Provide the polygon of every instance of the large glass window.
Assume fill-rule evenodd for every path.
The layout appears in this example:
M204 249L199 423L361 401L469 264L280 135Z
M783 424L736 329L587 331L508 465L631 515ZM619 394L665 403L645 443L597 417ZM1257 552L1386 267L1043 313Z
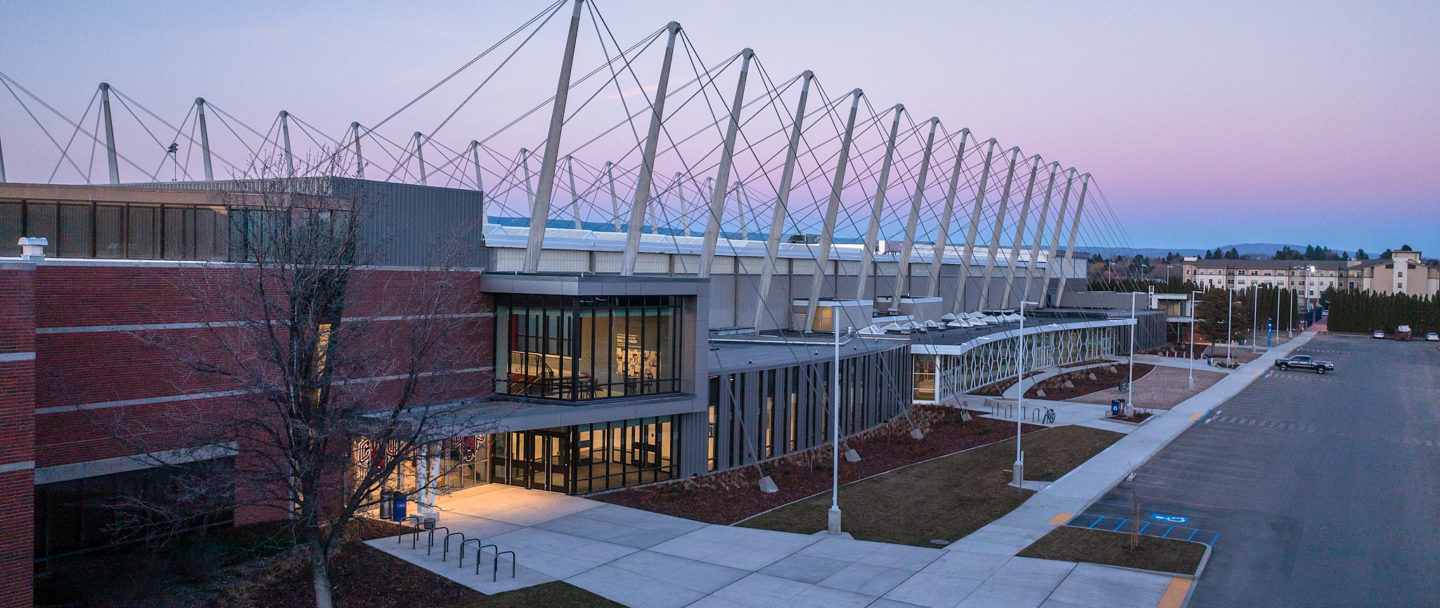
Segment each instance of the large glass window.
M23 236L45 238L50 242L46 254L56 257L77 258L109 258L199 260L226 260L228 256L228 213L225 207L151 205L98 202L60 202L0 201L0 256L19 255L18 239Z
M677 299L661 296L637 297L622 296L580 297L503 294L497 297L496 337L497 392L543 398L575 401L613 397L680 392L680 357L683 310Z
M227 491L200 504L178 498L184 494L177 491L182 478L189 475L226 475L233 468L234 458L225 458L176 466L172 469L157 468L44 484L35 486L34 558L39 561L76 554L117 544L144 540L155 535L179 531L168 527L161 529L140 525L149 515L141 505L155 506L181 516L180 529L191 529L231 523L233 513L233 496Z
M678 446L678 429L669 416L576 426L575 431L576 458L574 471L575 485L571 491L581 494L670 479L675 476L675 456Z

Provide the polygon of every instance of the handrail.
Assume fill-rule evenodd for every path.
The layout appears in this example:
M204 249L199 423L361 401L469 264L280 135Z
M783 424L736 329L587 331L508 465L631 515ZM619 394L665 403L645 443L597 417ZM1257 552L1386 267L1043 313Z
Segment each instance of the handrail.
M463 561L465 546L470 542L476 542L478 545L483 546L483 540L478 538L476 538L463 540L459 549L459 559L457 563L457 567L463 567ZM477 567L480 559L480 554L479 547L477 547L476 555Z
M429 530L427 551L427 555L430 555L433 548L433 538L436 530L444 530L447 534L451 532L448 527L442 526L438 526L430 530Z
M483 544L477 548L477 553L475 562L475 573L478 577L480 567L482 563L483 549L486 547L494 547L497 553L497 561L499 552L498 545L491 543L489 544Z
M512 565L512 579L515 579L516 565L518 559L514 551L505 551L496 553L492 568L492 582L498 581L498 565L500 556L509 553L512 557L511 561Z
M444 541L442 549L442 563L448 558L448 547L450 538L457 535L461 537L462 541L462 545L466 538L462 532L448 532L444 538Z

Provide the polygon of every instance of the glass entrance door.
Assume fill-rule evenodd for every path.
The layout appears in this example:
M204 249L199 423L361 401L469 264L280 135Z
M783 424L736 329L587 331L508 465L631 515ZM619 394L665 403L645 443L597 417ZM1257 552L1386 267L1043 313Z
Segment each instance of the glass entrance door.
M495 464L495 481L503 481L511 485L546 491L568 492L569 469L571 464L569 434L567 430L538 430L507 434L504 452L507 463L499 463L498 450Z

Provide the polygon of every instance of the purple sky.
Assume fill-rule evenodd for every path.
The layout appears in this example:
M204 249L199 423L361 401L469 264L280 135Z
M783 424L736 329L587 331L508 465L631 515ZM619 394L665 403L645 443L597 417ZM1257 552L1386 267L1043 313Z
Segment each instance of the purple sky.
M619 40L630 43L672 19L680 21L708 60L716 61L748 45L778 79L812 68L832 94L861 86L877 108L902 101L918 121L929 116L1093 173L1137 246L1200 247L1247 241L1322 243L1335 248L1378 250L1404 243L1440 255L1440 220L1435 200L1440 184L1440 11L1433 2L973 3L788 2L737 0L673 3L597 0ZM259 2L48 3L0 1L0 69L76 117L99 81L105 79L174 121L198 95L263 128L282 107L334 131L354 120L376 121L540 9L541 3L433 1L352 8L349 3ZM57 160L54 151L1 89L0 128L10 180L43 182ZM537 42L543 53L527 58L535 86L553 87L560 29L552 26ZM445 113L438 109L412 128L426 130ZM484 113L458 118L484 130Z

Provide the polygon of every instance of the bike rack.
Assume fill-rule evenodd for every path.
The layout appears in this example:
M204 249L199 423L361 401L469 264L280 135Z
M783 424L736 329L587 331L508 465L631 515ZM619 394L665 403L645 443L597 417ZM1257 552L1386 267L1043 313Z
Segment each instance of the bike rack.
M492 582L498 581L498 564L501 555L508 554L512 556L511 560L512 566L512 579L515 578L517 557L513 551L509 551L505 551L496 553L492 569Z
M452 536L460 536L462 540L462 547L466 537L462 532L448 532L444 538L442 553L442 563L448 558L448 549L449 541Z
M493 547L497 553L497 562L498 560L498 551L499 553L498 545L492 543L490 544L483 544L479 547L477 549L475 568L475 574L478 576L482 562L483 550L486 547Z
M460 546L459 553L459 559L457 563L457 567L463 567L463 560L465 547L470 542L474 542L478 544L475 556L477 567L480 560L480 551L479 547L484 545L482 539L477 538L471 539L463 540Z
M430 555L433 549L433 539L434 535L437 530L444 530L448 535L449 531L448 527L443 526L438 526L428 531L428 538L427 555Z

